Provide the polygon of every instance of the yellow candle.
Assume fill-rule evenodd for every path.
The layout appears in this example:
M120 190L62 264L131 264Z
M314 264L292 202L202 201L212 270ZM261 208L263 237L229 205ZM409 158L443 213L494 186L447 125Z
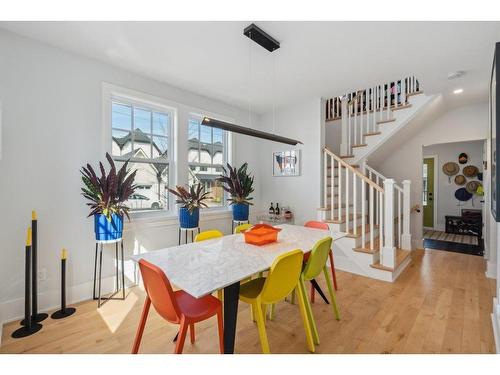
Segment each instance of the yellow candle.
M67 259L67 251L66 249L62 249L61 254L61 259L63 260Z
M28 227L27 231L26 242L26 246L31 246L32 242L31 227Z
M32 210L32 220L37 220L37 215L35 210Z

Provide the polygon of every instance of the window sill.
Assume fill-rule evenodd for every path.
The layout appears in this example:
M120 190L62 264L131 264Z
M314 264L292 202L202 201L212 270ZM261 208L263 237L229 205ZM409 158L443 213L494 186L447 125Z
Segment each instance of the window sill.
M136 212L130 214L131 218L130 222L125 221L125 231L136 228L139 228L143 226L153 227L160 226L178 226L179 221L179 217L177 213L165 212ZM202 209L200 213L200 222L221 218L231 218L232 214L232 210L227 207L218 207L216 208Z

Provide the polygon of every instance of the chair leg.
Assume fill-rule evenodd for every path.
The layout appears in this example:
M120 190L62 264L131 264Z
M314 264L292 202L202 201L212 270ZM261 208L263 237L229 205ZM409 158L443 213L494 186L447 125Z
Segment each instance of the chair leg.
M328 289L330 295L331 301L331 303L335 316L337 320L340 320L340 314L336 299L335 293L332 287L332 284L329 277L327 268L326 265L323 269L324 275Z
M306 294L302 292L302 287L301 289L300 285L301 284L297 285L296 289L298 289L299 295L299 308L302 318L304 326L306 337L307 344L310 352L314 353L315 349L312 335L309 321L304 303L304 299L307 298Z
M223 299L223 290L221 289L217 291L217 297L222 303Z
M191 344L194 344L195 342L195 328L194 323L192 323L189 325L190 335Z
M220 353L223 354L224 354L224 336L223 321L222 306L217 312L217 317L218 331L219 339Z
M276 303L273 303L270 308L269 316L269 320L274 320L275 316Z
M303 277L302 274L299 280L299 285L302 290L303 290L305 298L303 302L304 302L306 312L308 317L314 344L319 345L319 335L317 329L316 323L314 317L312 313L312 308L310 303L308 299L307 298L305 282Z
M255 310L253 306L253 305L254 304L250 305L251 318L253 322L256 322Z
M313 285L311 285L310 288L310 302L313 303L315 302L315 289Z
M270 350L266 331L265 326L265 320L260 300L256 300L253 304L253 306L256 316L258 330L262 349L263 354L270 354Z
M333 254L332 250L330 250L329 257L330 261L330 265L332 274L332 278L334 286L335 291L337 291L338 290L335 269L333 258Z
M265 323L267 320L267 305L265 304L262 305L262 309L264 320Z
M296 296L296 291L295 288L292 292L291 300L291 304L295 304Z
M177 354L182 354L184 343L189 325L186 321L184 317L182 317L181 320L180 328L179 332L179 336L177 340L174 353Z
M151 303L151 301L147 295L143 308L143 309L140 320L133 346L132 353L133 354L137 354L138 352L142 337L149 311Z

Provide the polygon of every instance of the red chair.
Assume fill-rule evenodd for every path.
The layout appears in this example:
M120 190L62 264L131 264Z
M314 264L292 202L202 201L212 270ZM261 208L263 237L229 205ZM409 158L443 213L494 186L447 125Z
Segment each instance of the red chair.
M317 221L309 221L304 224L305 227L318 229L329 230L329 228L328 224L323 222ZM337 290L337 284L335 271L333 257L333 253L331 249L330 250L329 256L331 269L333 284L334 284L334 289ZM312 302L314 302L315 298L315 290L313 286L311 285L310 295L311 301ZM305 255L305 259L306 261L309 253Z
M170 283L163 271L154 265L142 259L140 259L139 265L145 288L147 294L132 350L132 354L138 353L151 302L158 314L168 321L175 324L180 324L179 334L174 353L181 354L183 349L185 338L189 326L190 332L191 343L195 343L195 335L194 324L198 322L203 321L217 314L219 337L220 352L224 353L223 334L222 307L220 300L210 295L197 299L183 291L173 291Z

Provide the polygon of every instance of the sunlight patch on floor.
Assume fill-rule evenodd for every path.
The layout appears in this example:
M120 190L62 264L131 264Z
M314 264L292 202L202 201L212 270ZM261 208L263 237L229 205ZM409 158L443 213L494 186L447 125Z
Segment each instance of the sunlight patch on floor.
M139 299L138 295L132 291L130 291L127 296L125 300L112 300L107 302L99 308L97 310L102 319L106 324L111 333L115 333L119 328L135 305Z

